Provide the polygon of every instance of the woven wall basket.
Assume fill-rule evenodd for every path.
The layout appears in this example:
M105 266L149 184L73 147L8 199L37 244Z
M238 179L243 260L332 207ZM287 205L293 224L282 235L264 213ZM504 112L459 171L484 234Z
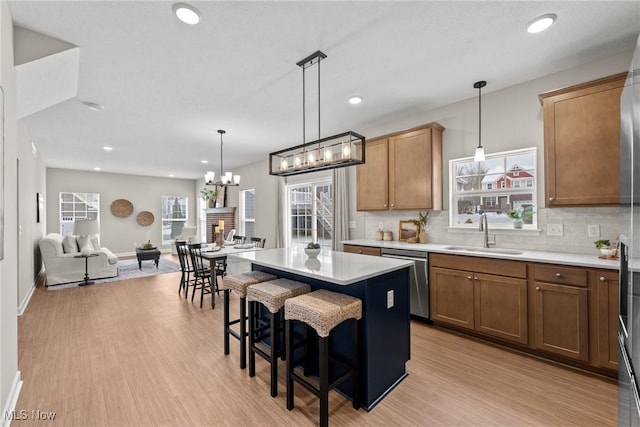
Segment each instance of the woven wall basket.
M151 225L154 221L154 216L151 212L147 211L143 211L138 214L136 219L139 224L143 226L147 226Z
M119 217L123 217L121 218L128 217L133 211L133 204L129 201L125 199L118 199L113 201L110 207L111 212L114 216Z

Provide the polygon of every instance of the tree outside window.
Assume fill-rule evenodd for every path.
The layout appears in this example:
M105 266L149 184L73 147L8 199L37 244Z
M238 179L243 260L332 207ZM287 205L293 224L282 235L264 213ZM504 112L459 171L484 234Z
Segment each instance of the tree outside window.
M168 245L172 243L176 237L180 235L188 217L188 197L182 196L162 196L162 245Z

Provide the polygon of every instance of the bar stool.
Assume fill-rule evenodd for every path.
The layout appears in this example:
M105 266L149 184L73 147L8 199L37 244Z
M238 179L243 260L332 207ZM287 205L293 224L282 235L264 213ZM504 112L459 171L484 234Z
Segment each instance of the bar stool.
M246 321L247 317L246 310L246 302L247 288L258 283L277 279L276 276L260 271L252 271L250 272L227 276L223 279L221 288L224 290L224 354L229 355L229 336L231 335L240 341L240 369L246 369L246 339L248 335L246 328ZM239 318L230 321L229 306L230 293L233 289L240 297ZM230 328L235 324L240 324L238 333Z
M322 289L285 300L286 368L286 394L287 409L292 411L294 400L294 380L302 384L320 399L320 427L328 427L328 392L351 376L354 387L352 399L354 409L358 409L360 405L359 399L358 370L358 321L362 316L362 301L358 298L335 292ZM311 327L317 332L319 340L319 386L314 385L303 375L293 371L298 362L293 360L293 342L292 323L295 319ZM331 383L329 383L329 353L328 348L329 336L333 328L349 319L353 319L352 364L339 363L348 367L344 373ZM306 365L310 362L305 360Z
M282 349L280 336L282 332L281 322L284 304L287 299L311 292L311 287L307 284L283 278L271 281L263 282L247 287L247 300L249 304L249 377L255 377L255 355L256 353L271 363L271 397L277 397L278 360L279 356L285 357ZM269 319L268 326L260 321L260 309L258 304L262 304L269 312ZM256 345L268 337L270 341L270 349L268 353Z

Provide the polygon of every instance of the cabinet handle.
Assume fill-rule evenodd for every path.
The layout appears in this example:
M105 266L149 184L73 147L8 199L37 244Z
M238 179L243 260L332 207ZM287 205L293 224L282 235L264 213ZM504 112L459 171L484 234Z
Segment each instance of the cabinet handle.
M598 279L602 282L606 282L608 280L603 276L602 276Z
M558 278L562 277L561 273L557 273L554 275Z
M384 204L385 209L387 206L387 204Z
M396 204L391 204L391 207L394 207L395 205Z
M469 280L472 280L472 276L467 276L468 281Z
M361 254L363 253L362 250L359 250L358 253Z
M477 280L475 281L479 280L478 277L474 277L474 280Z
M536 291L540 291L541 289L538 285L536 288Z
M549 201L552 202L554 201L554 197L549 197Z

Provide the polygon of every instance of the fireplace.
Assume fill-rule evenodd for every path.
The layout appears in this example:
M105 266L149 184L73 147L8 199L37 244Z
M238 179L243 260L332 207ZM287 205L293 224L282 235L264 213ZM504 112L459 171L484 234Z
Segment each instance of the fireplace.
M213 208L205 209L206 215L206 228L207 232L206 237L206 242L211 243L215 241L214 230L218 225L220 220L224 221L225 227L224 233L225 238L231 229L235 228L236 207L226 207L222 208Z

